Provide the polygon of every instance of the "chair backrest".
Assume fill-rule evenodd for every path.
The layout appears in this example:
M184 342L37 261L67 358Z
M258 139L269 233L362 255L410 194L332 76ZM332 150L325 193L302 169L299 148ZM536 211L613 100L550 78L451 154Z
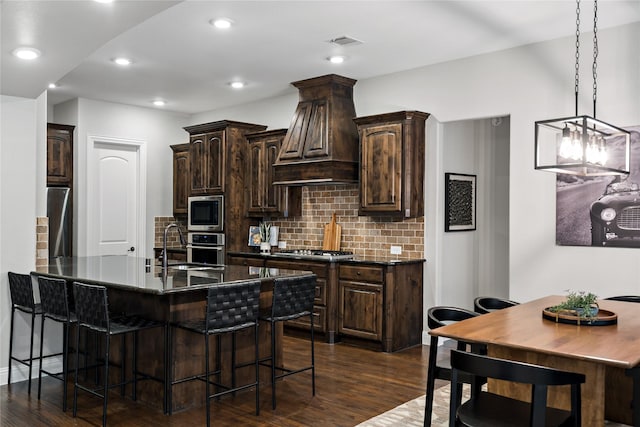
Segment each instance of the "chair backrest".
M278 278L274 280L271 315L272 320L278 321L294 319L302 316L309 315L313 312L313 305L315 296L316 282L316 275L299 278Z
M78 282L74 282L73 287L75 302L75 309L77 318L80 325L104 332L110 330L110 323L108 309L107 289L103 286L90 285Z
M490 311L498 310L514 306L520 303L506 299L495 297L481 296L474 299L474 311L481 314L486 314L492 312Z
M626 295L622 296L614 296L606 298L608 300L622 301L627 302L631 302L640 303L640 296L634 295Z
M8 272L10 291L12 303L15 306L24 307L30 309L34 309L35 305L33 290L33 284L31 276L27 274L20 274L12 272Z
M256 322L258 317L259 309L260 281L255 281L248 282L213 286L208 288L207 295L206 330L213 330L222 329L246 323Z
M428 309L428 326L431 330L445 325L449 323L456 322L479 316L479 314L462 308L446 306L436 306Z
M38 281L41 303L44 314L61 320L69 321L70 317L68 294L66 281L63 279L59 279L44 277L38 277Z
M572 416L580 420L580 384L585 383L585 375L516 361L501 359L451 349L451 355L450 359L452 371L452 403L457 397L454 385L458 383L460 372L465 372L469 374L485 378L490 378L527 384L532 385L531 399L532 405L531 417L532 417L531 425L544 425L547 402L547 387L551 385L571 385Z

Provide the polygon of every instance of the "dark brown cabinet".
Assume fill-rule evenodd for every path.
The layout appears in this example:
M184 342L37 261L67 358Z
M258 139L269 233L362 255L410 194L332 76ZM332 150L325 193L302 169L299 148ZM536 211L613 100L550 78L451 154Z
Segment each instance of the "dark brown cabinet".
M343 266L340 270L340 278L338 286L338 333L381 342L383 333L382 329L383 321L383 287L384 279L381 268L371 267Z
M283 139L286 134L287 129L280 129L250 134L247 134L248 147L247 190L247 212L249 216L282 216L287 217L301 214L301 187L274 186L274 172L273 165L277 158Z
M420 344L422 339L423 283L423 270L424 260L394 262L352 261L327 262L304 260L284 260L275 256L263 256L258 254L232 253L227 256L227 263L250 266L313 271L317 276L316 298L314 304L314 330L323 334L327 343L341 342L388 352L392 352ZM309 330L308 318L287 322L288 328Z
M225 166L225 133L220 131L203 134L190 136L190 158L191 184L190 193L193 195L206 194L220 194L224 192Z
M425 131L425 122L429 115L418 111L403 111L399 112L356 118L360 141L360 200L359 215L375 215L384 214L408 218L424 216Z
M226 249L232 251L246 248L249 219L246 214L245 198L247 162L248 151L245 135L265 130L267 126L226 120L190 126L184 128L190 135L189 157L190 161L190 195L213 194L224 194L224 221L225 243Z
M75 126L49 123L47 125L47 186L58 186L71 187L73 180L73 134Z
M190 158L189 154L190 148L190 144L184 144L172 145L171 148L173 151L173 211L174 217L181 215L186 215L188 212L188 200L190 188Z

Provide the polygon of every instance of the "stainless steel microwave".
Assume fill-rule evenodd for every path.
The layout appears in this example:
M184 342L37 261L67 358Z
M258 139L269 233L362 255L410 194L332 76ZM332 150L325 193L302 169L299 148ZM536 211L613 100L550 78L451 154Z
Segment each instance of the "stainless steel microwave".
M208 195L206 196L193 196L188 198L188 231L202 231L219 232L223 231L224 217L224 195Z

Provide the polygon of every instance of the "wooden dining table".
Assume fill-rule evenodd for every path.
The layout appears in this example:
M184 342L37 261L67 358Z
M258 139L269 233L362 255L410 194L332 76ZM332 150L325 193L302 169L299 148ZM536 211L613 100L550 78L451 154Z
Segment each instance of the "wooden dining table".
M489 356L526 362L585 374L586 382L581 386L582 400L582 425L602 427L605 423L605 419L638 426L640 422L640 405L636 404L633 415L631 403L634 394L638 397L640 377L640 304L628 302L605 300L598 300L600 310L607 310L616 314L618 323L602 326L593 326L583 322L579 325L562 323L542 318L543 309L556 305L564 300L564 296L548 296L539 299L441 327L430 331L431 335L474 343L486 343ZM489 391L523 400L530 400L530 391L523 385L490 380ZM555 407L569 409L569 388L558 387L549 393L548 404Z

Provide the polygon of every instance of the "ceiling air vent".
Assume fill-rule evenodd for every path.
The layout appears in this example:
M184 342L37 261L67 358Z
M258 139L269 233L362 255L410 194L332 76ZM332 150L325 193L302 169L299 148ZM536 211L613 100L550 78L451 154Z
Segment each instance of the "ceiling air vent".
M351 45L362 44L363 42L359 40L352 38L348 36L343 36L335 38L329 40L329 44L330 43L336 44L342 46Z

